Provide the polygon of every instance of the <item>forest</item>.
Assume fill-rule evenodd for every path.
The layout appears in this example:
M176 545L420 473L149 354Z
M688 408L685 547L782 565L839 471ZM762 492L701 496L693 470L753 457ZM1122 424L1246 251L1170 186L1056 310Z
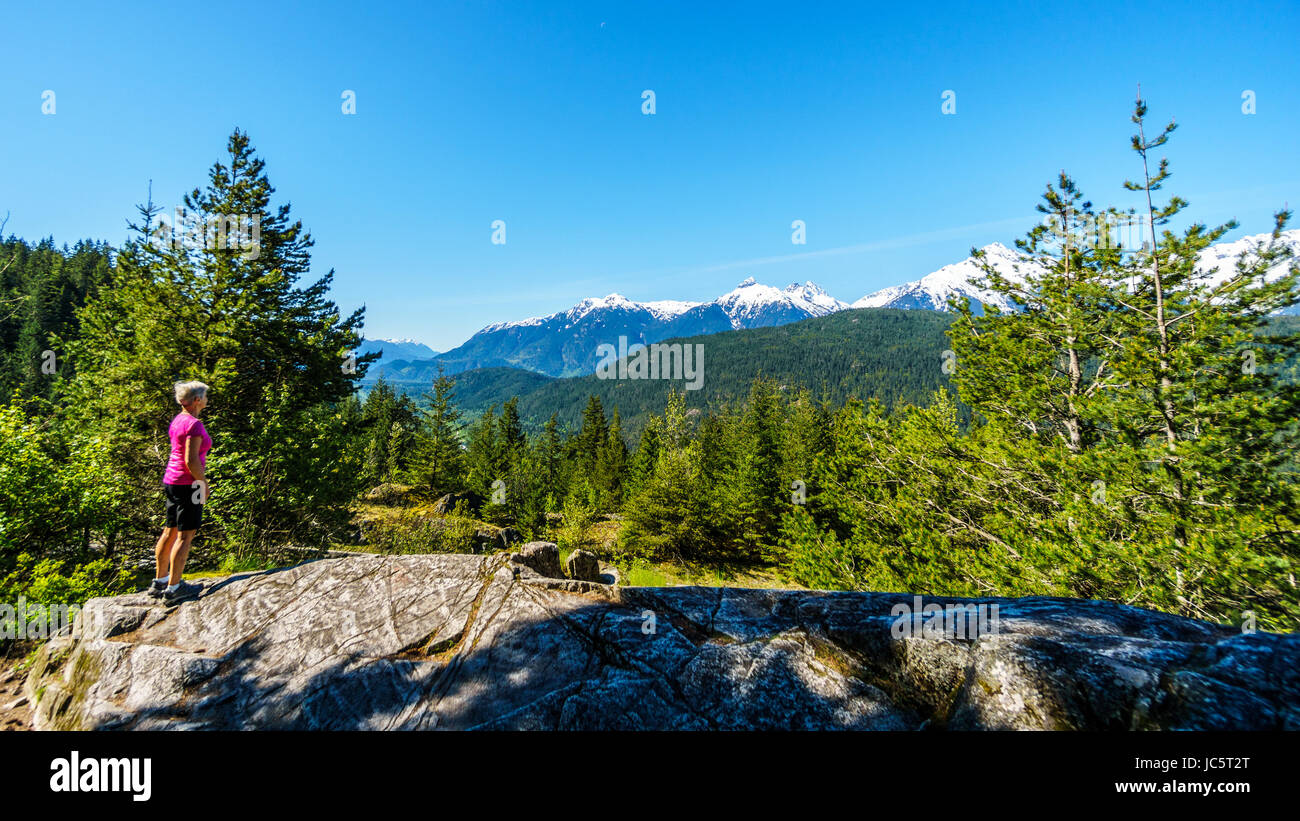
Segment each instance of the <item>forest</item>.
M690 396L666 382L534 379L507 370L434 377L414 397L381 380L362 397L359 386L376 354L352 359L364 326L364 308L344 317L329 297L332 272L309 283L311 236L274 192L247 133L233 132L226 155L184 202L195 213L260 216L260 253L253 259L225 247L157 245L148 232L159 211L151 200L137 207L130 240L120 248L86 240L70 247L0 237L0 526L0 600L64 603L134 588L159 530L173 382L195 378L211 385L211 490L193 565L227 571L277 566L294 560L286 548L355 545L357 511L386 487L403 500L401 515L371 527L365 550L465 551L479 526L511 528L524 540L544 538L618 562L697 563L768 568L793 586L985 597L1039 595L1105 599L1228 624L1254 617L1264 629L1294 630L1300 613L1300 486L1295 455L1300 434L1300 323L1273 315L1294 302L1300 271L1281 242L1264 243L1213 282L1196 275L1196 254L1238 226L1187 223L1187 202L1160 193L1171 172L1155 152L1170 139L1172 123L1153 137L1139 100L1128 188L1143 200L1151 235L1137 248L1097 240L1096 220L1122 212L1094 206L1065 172L1046 186L1038 207L1044 219L1015 244L1043 273L1012 282L987 266L984 284L1024 308L1008 313L953 302L950 314L863 309L782 327L694 338L708 349L704 388ZM431 513L427 504L450 493L456 509ZM1276 213L1274 240L1292 216Z

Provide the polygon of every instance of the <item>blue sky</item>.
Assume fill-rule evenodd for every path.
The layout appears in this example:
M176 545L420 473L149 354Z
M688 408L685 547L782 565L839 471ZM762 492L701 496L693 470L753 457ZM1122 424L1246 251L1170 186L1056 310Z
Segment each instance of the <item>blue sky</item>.
M1128 145L1132 100L1139 81L1158 125L1175 115L1180 126L1167 148L1175 175L1166 190L1190 200L1197 221L1241 220L1236 236L1269 230L1274 209L1300 203L1299 3L984 4L594 3L220 3L75 4L7 3L5 45L0 54L0 214L11 212L7 231L25 238L125 240L125 225L152 179L154 201L173 208L186 190L202 185L233 127L248 131L278 192L313 234L315 271L336 270L334 298L346 310L366 304L368 337L413 337L445 351L490 322L544 314L615 291L634 299L713 299L749 275L774 286L810 279L847 302L960 259L974 246L1015 240L1030 226L1042 187L1065 168L1095 203L1128 204L1121 182L1141 172ZM798 218L807 224L807 245L792 245L790 224ZM491 223L506 220L506 245L491 244ZM956 92L956 115L941 114L942 92ZM341 113L343 90L356 92L356 115ZM40 111L45 89L56 91L56 114ZM1257 114L1241 113L1245 89L1255 91ZM645 89L655 91L656 114L641 113Z

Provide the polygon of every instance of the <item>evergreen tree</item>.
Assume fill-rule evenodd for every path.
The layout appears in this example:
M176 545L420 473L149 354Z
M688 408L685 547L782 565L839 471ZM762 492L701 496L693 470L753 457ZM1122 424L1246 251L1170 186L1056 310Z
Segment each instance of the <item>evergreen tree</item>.
M78 312L81 334L65 343L74 371L60 375L55 391L82 426L99 431L121 469L136 484L140 519L152 521L167 453L167 425L177 411L171 385L181 379L201 379L213 389L205 422L216 440L210 465L215 479L210 511L219 530L241 547L257 547L281 540L314 540L344 524L347 502L357 493L360 470L350 470L349 435L332 409L351 393L374 355L361 358L358 368L344 368L345 356L358 345L363 309L340 321L338 307L326 298L333 272L302 289L296 282L309 271L311 239L299 221L290 222L288 205L271 208L272 187L246 135L236 130L228 141L229 162L213 164L206 188L186 194L183 204L194 227L192 241L163 242L156 224L160 211L150 202L140 208L140 224L118 258L112 281ZM229 242L232 219L238 242Z
M1170 175L1166 159L1152 175L1148 153L1166 142L1173 124L1153 140L1144 135L1145 102L1137 102L1133 146L1143 162L1143 181L1127 185L1148 200L1143 217L1152 233L1140 249L1108 244L1107 228L1064 173L1041 207L1056 223L1035 228L1018 247L1041 271L1015 283L988 270L987 285L1019 302L1021 312L979 314L959 304L951 338L959 359L954 381L977 415L964 434L947 393L937 393L929 408L904 408L888 418L878 406L847 405L836 417L833 441L815 461L813 495L783 518L783 543L790 572L812 586L918 590L951 595L1062 595L1113 599L1226 623L1254 610L1263 624L1292 625L1300 609L1295 574L1299 554L1296 467L1300 388L1284 377L1300 358L1296 325L1267 317L1294 301L1300 272L1279 239L1291 214L1279 212L1271 238L1239 257L1222 276L1197 269L1201 252L1236 224L1158 232L1187 204L1176 196L1159 206L1152 195Z
M664 414L651 422L658 430L659 444L653 469L646 474L635 494L630 497L624 507L625 521L619 538L625 551L651 559L693 560L718 555L718 523L713 519L708 490L702 485L698 449L689 440L684 395L675 390L670 392Z
M773 380L759 379L753 383L747 405L741 422L740 441L735 474L736 497L735 512L737 535L744 550L753 558L761 558L774 544L782 514L788 510L788 494L782 482L783 474L781 458L784 435L784 414L778 385Z
M581 426L574 445L577 462L589 475L595 471L601 452L608 440L608 425L601 401L597 396L591 394L582 413Z
M518 411L518 396L507 401L503 404L496 441L498 450L496 464L498 472L505 474L515 469L520 465L526 449L526 440Z
M464 460L460 436L460 413L455 404L455 383L440 367L431 392L426 395L427 403L421 412L423 421L418 463L414 473L416 481L427 485L438 492L458 489L463 478Z
M535 445L534 462L540 482L539 492L543 500L544 511L553 512L558 510L565 496L564 455L563 441L559 431L558 414L552 413Z
M957 318L949 332L958 366L953 376L961 398L987 418L1012 419L1039 439L1057 437L1075 454L1098 439L1087 405L1104 390L1112 373L1104 340L1115 335L1111 297L1115 284L1114 269L1119 250L1109 239L1108 216L1096 214L1071 178L1061 172L1058 190L1049 184L1037 209L1048 219L1015 243L1020 250L1019 279L1008 279L986 262L982 250L971 251L982 263L984 278L976 284L1013 301L1021 309L1004 315L996 306L983 304L979 313L964 299L952 301Z
M1233 271L1212 278L1197 269L1199 253L1238 225L1234 220L1211 229L1196 222L1177 235L1166 226L1188 203L1175 195L1160 206L1153 199L1170 175L1167 158L1151 173L1151 151L1165 144L1176 125L1172 122L1153 140L1145 135L1146 102L1138 99L1132 119L1138 128L1131 145L1143 164L1141 181L1124 184L1144 197L1150 241L1125 258L1121 272L1132 287L1116 294L1122 328L1112 341L1117 377L1104 413L1120 440L1109 464L1127 486L1121 499L1131 522L1150 529L1150 539L1167 547L1167 557L1138 572L1153 595L1166 596L1188 615L1221 617L1226 610L1298 605L1295 584L1278 584L1278 569L1293 573L1300 556L1296 519L1297 483L1285 471L1289 453L1296 452L1300 387L1278 381L1280 366L1300 354L1300 336L1271 334L1266 316L1294 301L1299 273L1292 262L1286 274L1269 278L1268 271L1285 267L1291 250L1277 240L1292 214L1279 211L1270 240L1235 260Z
M496 405L487 409L471 427L468 433L468 443L465 455L466 459L466 485L469 490L485 497L490 497L494 481L505 479L499 473L497 433L499 429L496 418Z
M602 510L615 510L621 505L629 458L629 454L623 436L622 421L617 407L615 407L609 423L606 441L600 450L596 474L598 479Z
M638 447L631 460L628 473L627 495L630 496L642 488L652 476L661 450L661 423L657 417L652 417L642 431L638 441Z

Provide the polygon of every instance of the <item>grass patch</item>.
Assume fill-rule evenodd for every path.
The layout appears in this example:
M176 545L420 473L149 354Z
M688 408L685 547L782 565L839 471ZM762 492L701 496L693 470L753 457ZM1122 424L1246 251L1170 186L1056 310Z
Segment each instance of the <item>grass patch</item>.
M784 577L774 568L741 565L652 562L642 559L636 559L626 564L614 562L624 577L624 584L630 586L655 587L692 586L779 589L801 589L801 586Z

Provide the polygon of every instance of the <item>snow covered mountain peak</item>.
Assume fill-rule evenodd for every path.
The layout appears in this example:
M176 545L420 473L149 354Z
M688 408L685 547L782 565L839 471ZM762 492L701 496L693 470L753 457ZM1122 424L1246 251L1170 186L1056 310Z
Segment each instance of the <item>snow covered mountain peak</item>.
M565 313L567 319L571 322L576 322L594 311L616 309L633 310L642 306L618 293L612 293L602 298L585 298Z
M1235 275L1237 259L1253 249L1267 247L1271 236L1269 232L1240 238L1236 240L1218 243L1207 248L1199 255L1196 267L1199 274L1209 282L1218 282ZM1279 240L1281 244L1290 246L1294 255L1291 259L1281 261L1268 270L1265 275L1265 280L1271 282L1284 275L1292 264L1300 257L1300 229L1291 229L1281 233Z
M802 284L792 283L785 289L785 293L794 303L814 316L820 316L850 308L848 303L839 300L828 294L822 287L811 281L807 281Z
M853 304L852 308L882 307L945 310L950 296L966 297L997 305L1004 310L1012 310L1013 306L1003 297L978 289L971 284L971 280L982 278L984 274L983 267L971 256L959 262L946 265L916 281L886 288L863 297ZM983 247L984 261L1008 279L1018 280L1023 278L1027 264L1020 263L1018 253L997 242Z
M706 303L675 300L660 300L640 303L642 307L646 308L657 318L664 321L678 317L690 310Z
M818 295L827 293L821 287L811 281L807 281L801 284L797 282L793 282L784 289L786 293L795 294L801 294Z
M854 308L876 307L946 309L949 296L961 297L999 306L1003 311L1015 309L1005 297L977 287L971 282L983 277L983 269L972 256L964 260L943 267L915 281L883 289L863 297L853 304ZM1270 234L1259 234L1213 245L1201 252L1197 266L1208 283L1220 281L1234 274L1237 259L1253 247L1267 244ZM1035 263L1021 260L1019 251L996 242L982 247L986 262L1010 281L1023 281L1026 275L1041 271ZM1300 228L1283 232L1281 241L1291 246L1300 256ZM1289 263L1281 262L1268 272L1266 278L1271 281L1285 273ZM1211 276L1208 272L1217 267L1219 271Z
M755 327L759 324L780 324L798 319L824 315L849 308L848 304L829 296L825 291L813 282L793 283L782 290L772 286L759 284L751 276L730 292L718 298L715 302L729 317L733 328Z

